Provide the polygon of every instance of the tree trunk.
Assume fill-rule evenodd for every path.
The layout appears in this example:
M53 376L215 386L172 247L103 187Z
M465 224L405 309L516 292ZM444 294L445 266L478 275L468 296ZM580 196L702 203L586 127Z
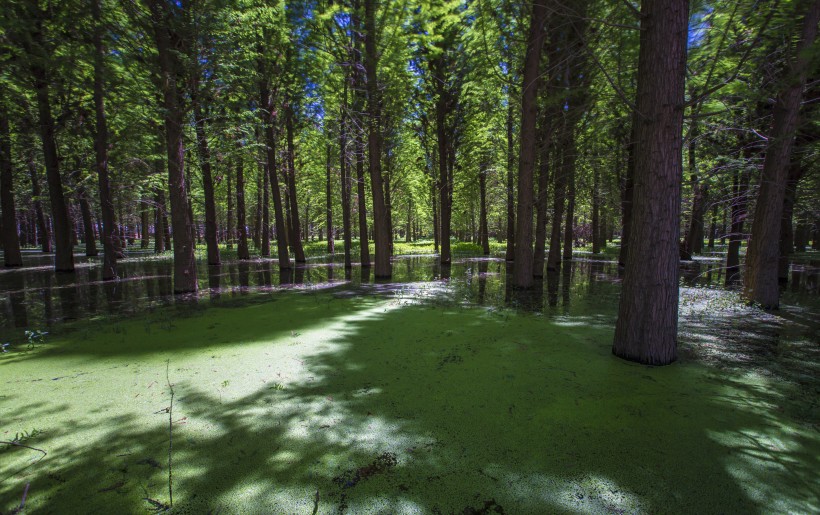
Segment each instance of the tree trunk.
M335 254L335 232L333 227L332 194L332 181L331 183L332 173L331 167L332 159L332 149L329 141L326 148L327 157L326 168L326 220L327 242L327 252L331 254Z
M484 163L482 167L479 171L479 191L480 195L479 218L479 243L482 248L483 255L489 255L490 253L488 229L486 182L486 176L488 172L489 163Z
M804 169L798 159L794 159L789 169L784 197L784 202L781 220L781 226L779 247L778 278L779 283L788 283L789 277L788 273L790 265L789 256L794 253L794 241L793 218L797 189L798 184L803 175Z
M547 261L547 271L557 271L560 269L561 257L561 226L564 216L564 208L566 193L566 184L568 169L567 161L569 158L565 138L562 138L562 142L560 146L560 159L556 159L556 172L554 175L554 200L551 229L549 251Z
M637 83L637 101L633 211L629 246L612 352L621 358L646 364L663 365L675 361L677 340L679 255L680 179L682 171L682 135L688 13L688 0L658 0L643 3Z
M507 220L506 235L507 243L505 257L506 262L512 262L515 258L515 215L516 211L515 204L514 177L514 167L515 159L514 155L513 124L514 113L513 102L512 87L508 85L508 102L506 120L507 150L506 190L507 210Z
M19 237L17 229L17 218L15 206L13 182L13 170L11 148L11 140L8 114L3 99L0 103L0 206L2 210L2 239L4 258L4 267L14 267L23 266Z
M287 154L286 185L288 192L291 222L291 239L290 244L294 254L296 263L304 263L306 260L300 236L301 232L295 181L295 151L293 135L293 113L292 106L288 105L286 109ZM309 222L305 220L306 225Z
M140 245L141 249L147 249L149 246L149 230L150 222L148 204L148 198L143 197L139 204L141 205L140 212L141 236L141 243Z
M290 265L286 234L285 220L277 170L276 157L276 140L274 130L276 111L274 100L267 78L264 62L260 59L259 64L260 75L264 78L259 81L260 97L264 109L259 110L263 125L266 150L268 175L274 208L274 223L276 235L277 255L280 270L289 269ZM228 209L230 217L230 203Z
M811 60L806 50L815 42L820 18L820 0L800 3L807 7L803 21L801 39L797 46L795 56L789 66L784 87L775 101L772 130L769 136L746 260L746 272L744 276L744 294L751 301L758 303L766 309L776 309L779 305L778 266L780 231L788 170L794 138L798 124L798 116Z
M592 237L592 253L595 255L599 254L601 249L601 237L600 206L600 185L599 172L596 166L593 171L593 185L591 194L592 198L592 216L591 227Z
M521 120L516 222L513 280L513 285L518 288L531 288L533 284L533 235L534 173L537 155L536 137L537 97L540 82L539 67L544 37L544 24L547 18L546 4L539 0L531 2L531 14L530 27L524 65L522 89Z
M165 220L163 214L165 208L164 201L164 196L161 188L157 187L155 195L155 228L154 232L155 244L155 253L163 253L166 249L164 234L165 230L164 225Z
M202 181L204 193L205 213L205 238L207 249L207 257L208 265L219 265L221 261L217 236L218 232L214 189L212 175L210 150L205 131L206 121L202 113L198 91L198 78L193 81L191 101L193 105L196 138L202 176Z
M86 256L93 257L98 255L94 233L91 209L84 188L80 187L77 192L78 198L78 202L80 206L83 225L83 229L84 241L86 249Z
M636 132L640 121L637 113L633 113L632 120L632 126L630 130L630 139L627 145L627 159L626 174L622 181L621 196L622 223L621 230L621 240L619 252L619 268L625 268L631 232L634 194L635 168L635 158Z
M55 126L51 111L49 87L50 79L46 70L39 60L32 60L30 66L35 88L39 115L39 124L44 156L51 208L55 245L55 272L74 272L74 267L71 225L69 218L68 206L64 196L59 160L55 136ZM35 31L35 37L41 40L43 36L40 31Z
M261 255L264 257L270 257L271 250L270 227L270 211L269 206L270 202L269 193L269 172L267 163L263 163L262 206L262 213L261 232L260 236L261 240Z
M226 219L227 217L226 223L227 227L226 234L226 241L227 239L226 248L232 250L235 236L234 231L234 208L233 203L234 195L232 181L231 167L227 166L225 171L226 177L227 208Z
M35 212L40 245L43 253L52 253L51 240L51 236L47 222L40 199L41 193L39 182L37 175L37 168L33 150L29 156L27 164L32 188L33 207Z
M345 80L343 97L343 101L340 107L339 122L340 131L339 140L339 148L341 184L341 197L343 228L344 252L344 264L346 270L352 268L351 253L352 240L350 203L351 186L347 147L347 121L346 117L347 101L347 80Z
M564 229L563 261L568 261L572 260L574 228L575 200L576 193L575 188L575 173L576 153L574 133L575 123L572 123L568 133L569 142L565 148L569 151L569 155L564 155L567 162L567 174L568 183L567 200Z
M703 183L699 178L696 162L695 149L695 139L698 133L693 129L688 147L690 176L693 194L692 207L689 226L680 251L680 258L683 260L691 260L694 254L699 254L702 252L704 232L704 218L707 206L708 190L708 184Z
M368 121L368 160L371 183L371 192L373 200L373 231L375 248L374 267L374 278L390 278L392 274L392 267L390 259L389 245L390 239L381 166L381 149L382 145L381 124L381 98L378 85L377 72L378 59L377 50L375 16L376 0L365 0L365 59Z
M194 247L191 232L192 223L189 212L184 166L184 110L182 96L177 86L177 82L182 72L182 66L176 53L180 45L181 38L169 25L171 16L168 4L159 0L149 0L149 4L154 20L154 27L157 46L163 95L164 116L168 166L169 193L171 213L171 227L173 234L174 267L173 286L174 293L196 292L198 288Z
M241 142L237 140L236 145L237 149L236 172L236 207L237 229L238 244L237 245L237 256L239 260L246 260L250 259L249 252L246 219L245 192L243 159L242 152L243 146Z
M535 247L533 257L533 275L539 278L543 277L545 264L545 251L547 230L548 194L549 187L550 155L552 145L551 140L551 123L545 115L541 127L541 142L538 183L538 195L536 205Z

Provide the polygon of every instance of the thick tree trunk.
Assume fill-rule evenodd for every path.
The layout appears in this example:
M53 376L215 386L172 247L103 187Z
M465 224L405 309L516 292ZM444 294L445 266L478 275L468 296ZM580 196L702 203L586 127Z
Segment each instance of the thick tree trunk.
M795 135L798 124L798 116L811 60L806 51L816 39L820 17L820 0L800 2L806 7L801 36L795 55L788 69L784 88L775 101L772 131L769 136L746 260L746 272L744 276L744 294L751 301L758 303L766 309L776 309L779 305L778 266L780 231L788 169Z
M382 145L381 126L381 100L377 75L377 68L378 62L375 18L376 0L365 0L365 58L368 124L368 160L371 183L371 192L373 200L373 228L375 249L374 266L374 274L377 279L391 278L392 268L389 248L390 238L381 167L381 149Z
M169 194L171 213L171 227L173 234L174 267L173 288L175 293L196 292L198 288L194 247L191 233L192 223L189 212L184 166L184 112L183 103L177 82L182 71L178 55L174 52L179 49L180 36L168 26L173 15L168 4L159 0L148 0L154 20L154 27L158 53L163 94L164 119L168 164Z
M680 178L682 171L682 135L688 16L688 0L658 0L643 3L638 66L635 165L632 227L612 352L622 358L646 364L663 365L675 361L677 342L679 254Z
M74 267L71 225L69 218L68 205L64 195L57 148L55 137L55 126L51 111L49 87L50 81L48 74L39 60L32 60L30 66L35 88L39 114L39 124L44 156L54 232L55 272L74 272ZM42 40L42 32L36 31L35 35Z
M4 257L4 267L14 267L23 266L19 237L17 229L17 219L14 196L10 128L8 114L4 103L5 99L0 99L0 208L2 208L2 242Z
M289 204L291 221L291 239L290 244L294 254L295 261L303 264L306 260L301 239L301 232L296 189L295 182L295 152L293 132L293 113L292 106L289 105L286 109L287 155L286 184L288 191ZM306 225L309 222L305 220Z
M521 121L516 222L513 280L513 285L518 288L531 288L533 284L533 228L534 176L537 154L536 136L537 98L540 80L539 75L539 66L544 37L544 24L547 18L546 4L539 0L531 2L531 16L528 43L525 57L522 88Z
M103 40L104 28L101 16L101 0L92 0L92 12L95 25L93 38L95 47L94 64L94 97L96 124L95 145L96 168L98 179L98 191L102 216L102 224L101 239L103 246L103 264L102 277L104 281L115 279L117 275L117 256L121 253L121 249L114 237L116 223L108 171L108 132L105 108L105 101L104 82L106 74L105 63L106 50ZM144 239L145 247L148 241Z

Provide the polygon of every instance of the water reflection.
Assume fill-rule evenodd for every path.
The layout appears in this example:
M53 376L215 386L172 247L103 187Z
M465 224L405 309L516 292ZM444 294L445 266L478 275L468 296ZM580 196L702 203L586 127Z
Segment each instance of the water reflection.
M605 314L614 319L619 290L619 271L615 262L585 259L576 259L563 263L560 271L550 271L531 290L519 291L512 288L506 279L512 267L500 259L480 257L455 260L452 264L442 266L436 256L411 256L394 258L394 276L389 282L373 281L372 268L345 269L343 275L335 269L336 263L316 261L282 270L271 260L228 261L219 266L199 265L200 291L198 295L182 299L172 294L172 262L170 258L149 256L121 261L118 268L120 278L116 281L102 281L99 266L78 256L78 265L76 274L54 274L50 264L53 257L27 253L23 269L0 270L0 334L26 327L41 329L63 321L93 317L103 313L114 315L128 315L173 304L201 301L222 302L238 296L273 294L282 288L333 288L346 290L353 294L400 291L410 283L439 285L431 289L438 298L462 304L503 307L559 315L586 313ZM784 286L784 302L800 302L817 294L820 287L820 263L792 264L789 285ZM707 258L688 263L681 270L682 284L721 289L725 274L717 258Z

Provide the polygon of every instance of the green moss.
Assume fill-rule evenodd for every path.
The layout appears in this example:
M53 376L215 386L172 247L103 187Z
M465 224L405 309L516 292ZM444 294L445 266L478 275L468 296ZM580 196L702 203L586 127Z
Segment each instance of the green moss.
M817 487L820 447L814 414L783 408L794 402L789 385L765 374L685 362L661 369L624 363L610 355L611 317L543 316L419 301L412 295L392 299L287 292L266 303L200 309L183 318L167 311L110 324L80 323L27 353L15 352L1 359L0 434L6 441L22 430L41 432L24 443L48 451L48 457L31 465L35 452L15 447L0 448L0 511L17 506L25 484L31 482L27 507L32 512L134 512L153 507L145 498L168 503L168 412L170 392L166 382L166 359L175 394L173 410L173 475L174 511L310 513L318 504L318 512L460 512L501 507L508 513L596 512L802 512L819 510Z

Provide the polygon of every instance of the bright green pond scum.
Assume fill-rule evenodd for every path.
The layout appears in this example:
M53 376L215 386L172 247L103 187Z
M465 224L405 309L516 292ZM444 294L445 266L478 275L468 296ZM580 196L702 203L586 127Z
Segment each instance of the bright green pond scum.
M561 310L561 291L556 289L555 308L524 310L475 302L477 284L455 278L449 282L418 282L394 288L275 291L253 301L214 303L194 309L173 306L133 316L68 323L30 346L19 343L0 358L0 439L30 446L0 445L0 512L15 511L28 484L24 513L139 513L168 509L178 513L811 513L820 511L820 434L818 428L817 311L787 305L779 315L767 315L742 306L725 291L703 288L682 288L680 362L656 369L625 362L611 355L617 285L582 283L577 288L600 289ZM488 288L482 296L504 296L503 290Z

